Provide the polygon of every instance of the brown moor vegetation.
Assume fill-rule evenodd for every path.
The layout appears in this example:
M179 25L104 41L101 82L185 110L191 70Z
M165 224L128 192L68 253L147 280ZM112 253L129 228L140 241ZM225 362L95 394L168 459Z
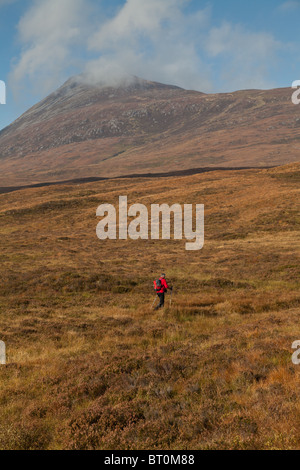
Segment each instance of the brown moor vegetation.
M268 167L297 162L299 158L300 121L299 110L291 101L292 90L288 88L271 90L245 90L232 93L206 94L138 79L128 87L106 88L84 84L78 77L73 77L57 90L32 108L6 128L0 131L0 187L11 186L22 186L36 183L62 181L96 176L111 177L172 172L207 167L213 168Z
M218 172L177 178L124 180L120 179L80 185L68 185L26 190L0 195L1 274L0 295L1 339L7 344L8 364L0 367L0 449L295 449L300 447L299 367L291 363L291 343L300 338L299 323L300 165L294 164L276 169ZM96 237L96 207L103 202L118 203L118 195L128 195L129 203L204 203L206 212L205 248L199 252L188 252L184 250L185 241L99 241ZM159 313L150 309L154 296L151 283L163 269L175 287L173 306Z

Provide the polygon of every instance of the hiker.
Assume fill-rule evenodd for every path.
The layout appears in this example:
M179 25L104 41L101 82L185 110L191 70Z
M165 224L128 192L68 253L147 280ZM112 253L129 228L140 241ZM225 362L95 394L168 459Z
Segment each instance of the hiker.
M159 298L160 302L155 308L155 310L157 310L164 307L165 293L166 293L168 289L173 290L173 287L169 287L165 278L166 277L164 273L162 273L160 278L156 281L154 281L154 287L156 291Z

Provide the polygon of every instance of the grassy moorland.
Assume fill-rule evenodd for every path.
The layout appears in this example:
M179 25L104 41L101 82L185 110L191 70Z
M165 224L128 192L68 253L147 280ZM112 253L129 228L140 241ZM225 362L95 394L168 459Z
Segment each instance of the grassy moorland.
M0 449L300 449L300 415L299 392L300 367L291 364L292 342L299 339L300 288L300 164L295 164L277 169L211 173L180 178L116 180L90 184L33 189L0 195L0 277L0 338L7 344L8 364L0 367ZM188 252L184 250L185 241L99 241L95 235L97 206L104 202L117 204L119 195L128 195L129 203L204 203L206 210L206 244L201 252ZM163 269L175 287L174 304L163 312L153 312L150 307L153 300L152 282Z

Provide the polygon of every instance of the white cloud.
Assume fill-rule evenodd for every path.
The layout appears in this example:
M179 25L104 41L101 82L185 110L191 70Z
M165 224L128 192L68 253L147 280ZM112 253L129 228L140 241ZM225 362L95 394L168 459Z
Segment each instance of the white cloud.
M238 89L245 88L262 88L270 86L270 82L268 76L268 68L276 62L277 52L282 48L282 44L278 41L270 33L248 31L239 26L225 22L219 27L212 28L209 33L206 42L206 49L209 55L214 58L221 58L226 61L226 65L223 69L222 76L226 83L231 83L231 87Z
M35 0L31 7L20 21L18 27L19 39L23 47L21 57L13 67L10 78L14 86L22 86L28 79L33 86L45 91L54 86L56 86L62 75L62 71L66 69L72 60L71 50L73 45L79 42L83 32L84 0Z
M11 74L12 81L15 86L29 83L45 92L55 88L67 74L71 64L81 63L77 49L79 45L84 55L94 59L87 59L82 68L90 81L116 85L121 81L128 81L132 75L207 92L215 91L217 80L212 77L212 70L221 77L223 83L221 91L245 88L266 88L272 85L268 78L269 71L277 59L277 55L282 46L270 33L247 31L240 26L225 22L216 28L211 25L211 8L203 8L188 14L185 8L190 0L126 0L123 5L112 18L106 19L102 13L91 16L89 10L94 3L90 0L33 0L32 5L18 25L19 38L22 45L21 55L14 65Z
M89 48L100 52L99 59L87 65L87 71L92 73L93 77L107 74L108 81L111 74L106 72L111 67L151 79L175 84L187 88L192 88L207 92L212 91L214 86L210 64L223 62L218 71L223 82L224 90L230 90L242 88L267 88L273 84L268 75L269 69L276 61L277 54L282 46L271 34L262 32L251 32L237 25L225 23L218 27L212 27L210 23L210 9L199 10L197 14L189 15L185 13L183 7L186 2L179 0L142 0L127 0L124 6L113 19L101 25L96 33L92 35L89 41Z
M205 66L196 51L196 39L209 18L209 10L205 9L193 15L185 15L182 8L186 4L186 0L127 0L123 7L113 19L101 25L89 40L89 49L99 52L99 59L87 64L86 71L94 77L99 76L109 81L111 69L118 70L122 78L126 72L152 80L168 82L188 88L195 88L207 91L211 90L211 84L209 67Z
M90 39L90 46L96 48L110 47L124 40L133 43L137 35L145 36L159 33L163 21L171 21L180 15L179 6L185 3L181 0L142 0L127 0L124 6L114 18L103 25L95 35Z

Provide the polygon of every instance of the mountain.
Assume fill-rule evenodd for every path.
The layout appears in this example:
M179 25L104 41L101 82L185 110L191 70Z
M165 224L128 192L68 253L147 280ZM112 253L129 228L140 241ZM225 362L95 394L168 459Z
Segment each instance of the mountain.
M220 94L205 94L135 78L131 82L115 87L88 84L81 75L70 79L60 88L29 110L13 123L0 132L0 186L38 183L95 176L102 177L175 171L204 167L252 167L273 166L298 161L300 144L300 108L291 103L291 89L259 90L249 90Z

